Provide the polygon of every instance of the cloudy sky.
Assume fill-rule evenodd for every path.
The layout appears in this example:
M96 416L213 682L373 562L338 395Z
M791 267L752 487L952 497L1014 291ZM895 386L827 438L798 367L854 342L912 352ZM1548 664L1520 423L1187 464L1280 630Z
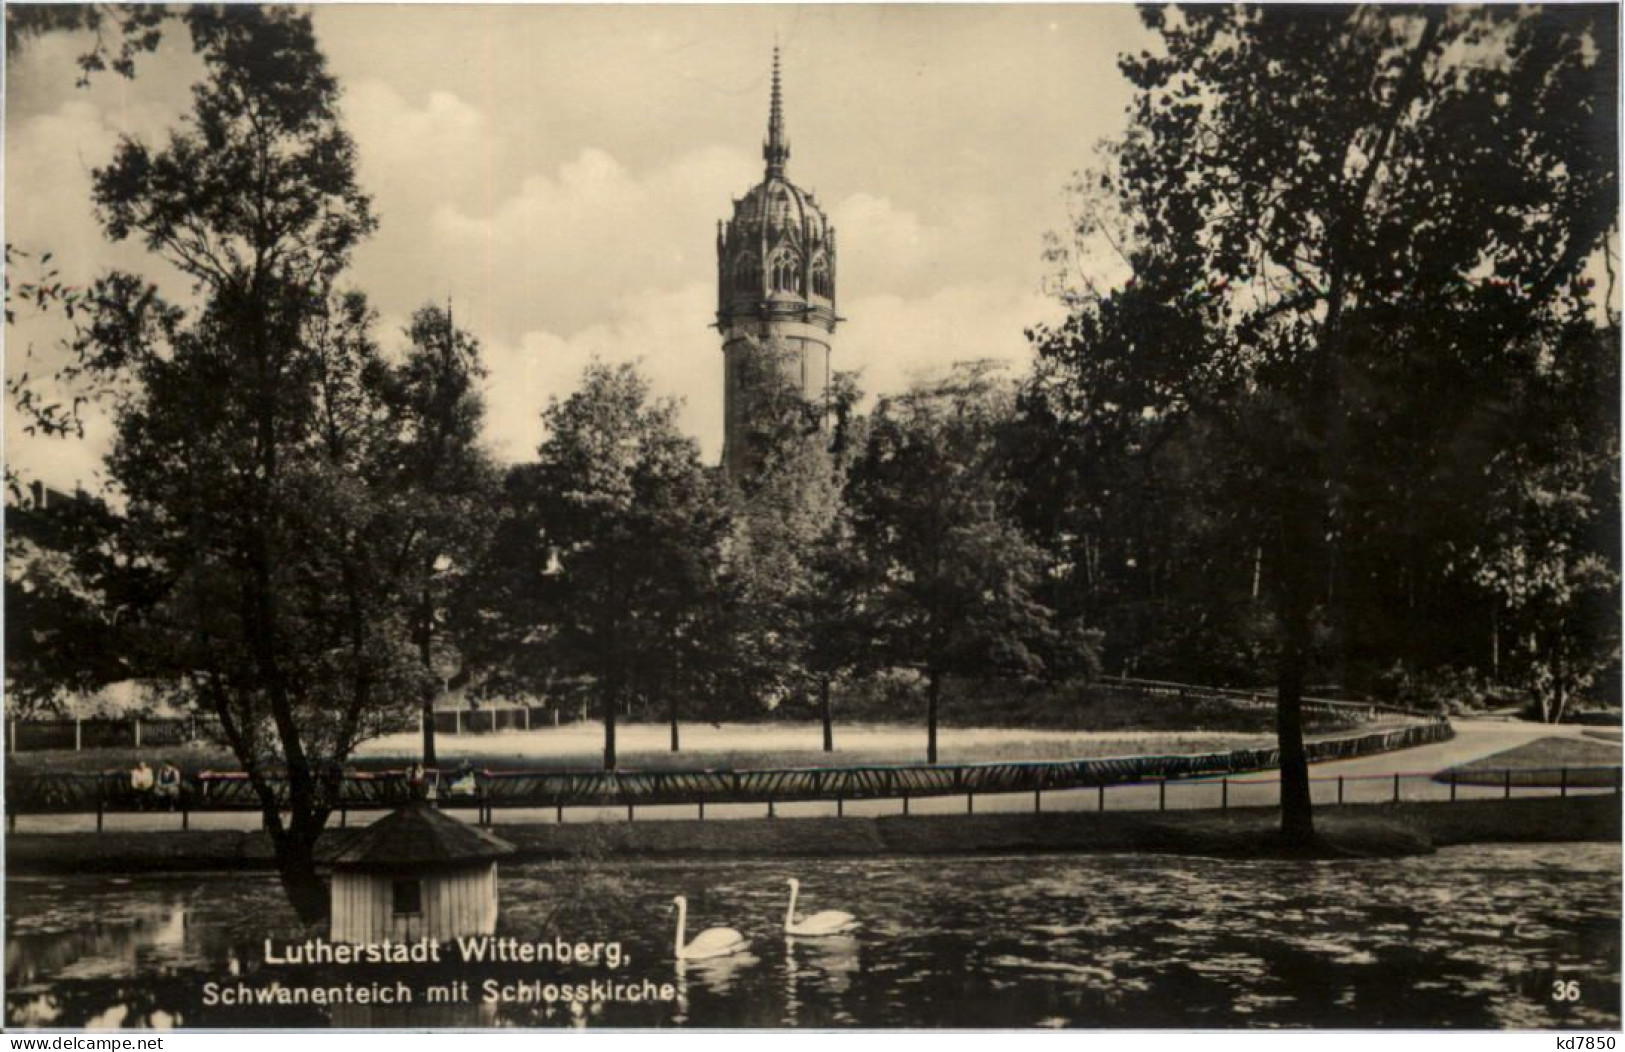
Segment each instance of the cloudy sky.
M817 193L840 234L838 368L859 369L871 394L897 390L912 376L971 356L1027 360L1024 329L1057 313L1043 293L1042 235L1066 224L1064 186L1100 139L1121 130L1129 91L1116 70L1116 54L1148 45L1131 8L1119 6L327 6L315 9L319 41L344 89L343 117L359 148L361 184L372 195L382 228L356 255L351 278L379 307L385 344L394 346L413 307L446 300L486 349L491 446L507 460L528 457L542 435L538 415L550 395L568 393L590 359L640 360L659 392L684 399L683 423L714 462L721 439L721 356L713 322L715 224L760 177L772 46L782 45L791 179ZM199 66L175 32L157 55L144 58L132 82L107 73L78 89L73 61L86 42L67 33L32 40L10 66L6 87L6 239L19 249L54 252L67 280L84 283L107 266L133 267L182 292L138 247L106 245L88 203L91 172L109 159L120 134L156 142L186 109ZM27 438L8 420L8 460L57 484L94 483L106 426L74 445ZM7 371L40 370L56 334L26 313L8 333Z

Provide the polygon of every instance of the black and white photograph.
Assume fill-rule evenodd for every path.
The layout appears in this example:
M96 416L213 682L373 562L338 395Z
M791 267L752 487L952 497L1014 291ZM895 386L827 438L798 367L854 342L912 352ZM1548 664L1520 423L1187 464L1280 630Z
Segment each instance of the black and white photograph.
M1619 1031L1621 1027L1620 25L1618 4L5 4L3 1028L9 1031L655 1030Z

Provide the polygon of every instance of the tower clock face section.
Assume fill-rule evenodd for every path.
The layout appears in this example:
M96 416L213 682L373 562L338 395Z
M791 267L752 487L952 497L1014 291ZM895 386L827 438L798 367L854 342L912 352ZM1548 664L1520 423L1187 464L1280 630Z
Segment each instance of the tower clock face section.
M763 143L764 179L735 202L731 218L719 224L717 326L723 338L725 408L723 468L736 477L753 471L758 458L752 433L767 394L790 390L820 409L828 404L833 338L837 323L835 231L811 192L795 185L785 173L791 150L784 119L779 54L775 48L767 135Z

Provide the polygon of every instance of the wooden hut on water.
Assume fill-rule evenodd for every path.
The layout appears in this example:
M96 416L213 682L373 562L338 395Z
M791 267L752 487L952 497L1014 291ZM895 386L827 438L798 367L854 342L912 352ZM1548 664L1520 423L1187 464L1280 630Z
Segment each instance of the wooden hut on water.
M447 815L421 800L400 808L350 837L328 858L332 865L330 938L338 942L414 941L425 938L443 941L462 936L494 933L498 912L497 859L513 853L513 845Z

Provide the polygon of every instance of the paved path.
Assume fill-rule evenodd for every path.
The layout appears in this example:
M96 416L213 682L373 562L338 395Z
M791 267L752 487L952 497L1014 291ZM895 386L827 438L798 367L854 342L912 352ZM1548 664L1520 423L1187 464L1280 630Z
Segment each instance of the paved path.
M1313 798L1320 804L1345 803L1379 803L1394 800L1394 775L1399 774L1399 797L1409 801L1450 800L1452 787L1432 780L1433 773L1544 737L1581 737L1584 728L1486 720L1455 721L1456 737L1450 741L1361 758L1313 765ZM1221 779L1213 778L1108 787L1046 791L1036 803L1043 811L1140 810L1277 806L1279 789L1278 773L1272 771ZM909 814L1007 813L1031 811L1036 804L1032 793L1012 793L975 796L925 797L906 802ZM95 829L93 815L19 816L17 832L83 832ZM108 814L105 828L118 830L177 829L181 820L175 814ZM256 829L260 820L253 812L193 813L190 829ZM842 813L853 816L900 814L906 805L899 799L851 801L839 806ZM834 817L838 805L825 800L776 804L777 817ZM707 804L705 819L761 818L767 810L764 804ZM495 824L555 822L558 816L553 808L496 810ZM696 818L696 805L639 806L634 815L637 821ZM626 808L568 808L565 822L626 821ZM1456 786L1457 800L1502 797L1501 786ZM1558 795L1559 789L1516 787L1516 797ZM351 816L358 822L371 821L371 812ZM1573 789L1574 795L1613 790Z

